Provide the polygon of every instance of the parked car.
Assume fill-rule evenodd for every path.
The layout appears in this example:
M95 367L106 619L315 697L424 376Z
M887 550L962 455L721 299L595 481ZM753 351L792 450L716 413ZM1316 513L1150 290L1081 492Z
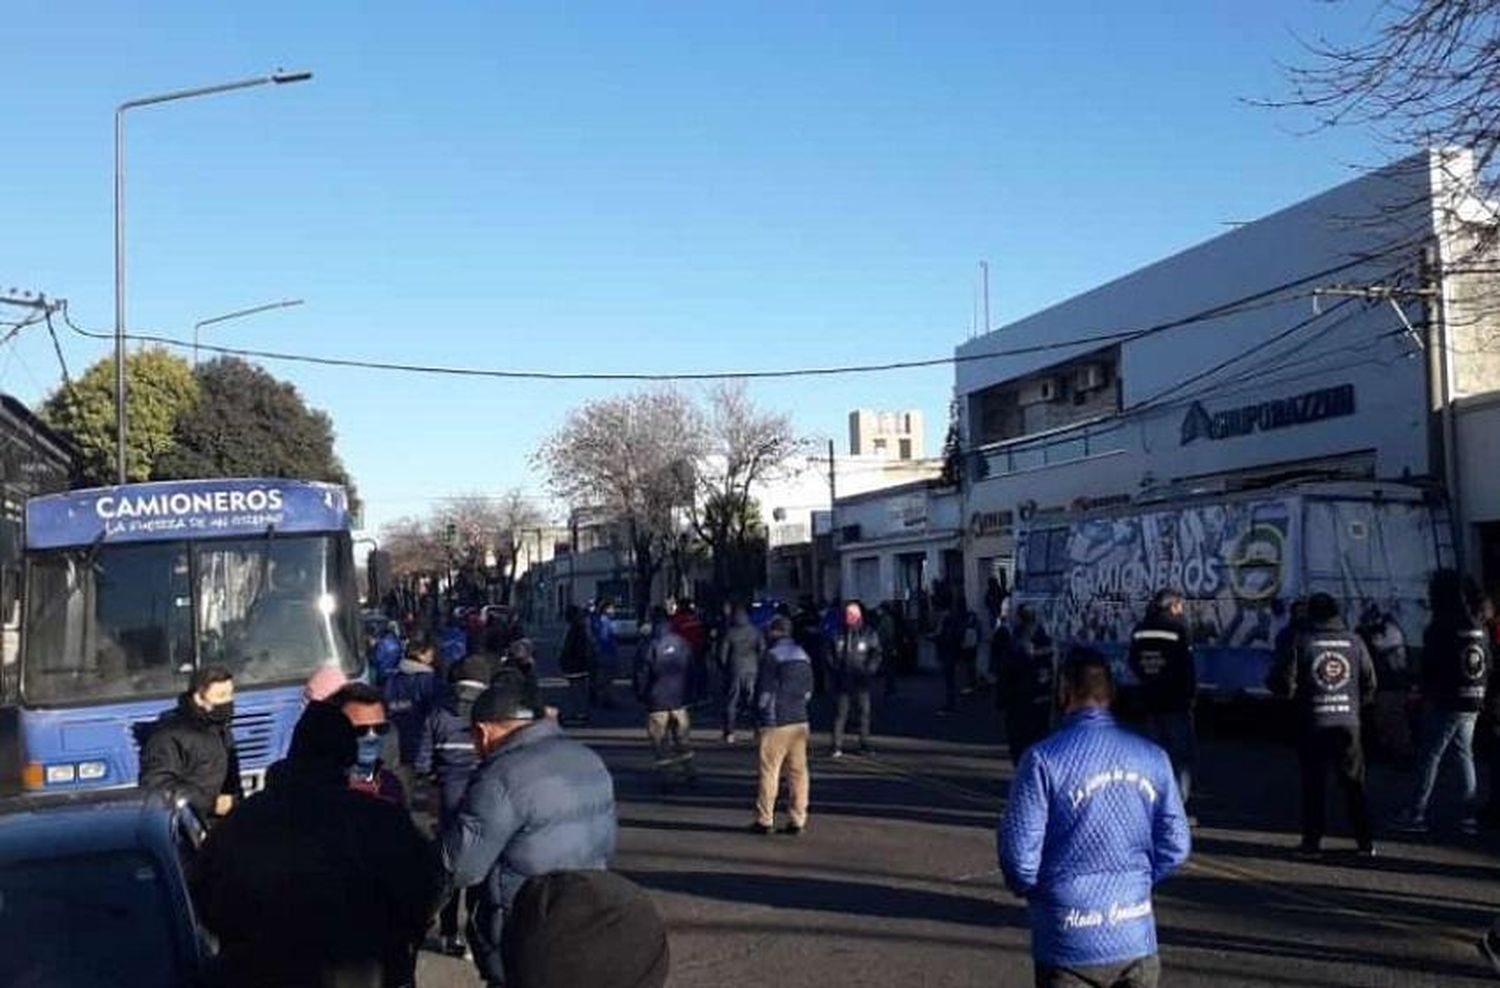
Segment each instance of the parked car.
M186 987L200 983L210 948L197 923L185 876L185 864L201 845L204 829L189 808L172 806L162 796L123 789L117 794L91 794L87 797L11 800L0 803L0 984L22 988L65 985Z

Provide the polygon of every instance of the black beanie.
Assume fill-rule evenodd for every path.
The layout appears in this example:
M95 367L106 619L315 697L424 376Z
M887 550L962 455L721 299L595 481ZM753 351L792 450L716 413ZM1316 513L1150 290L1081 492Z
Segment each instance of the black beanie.
M313 763L343 770L353 765L357 756L357 737L353 725L339 708L327 702L311 702L295 725L287 756L289 761L305 764Z
M530 878L519 891L503 926L502 953L507 983L514 988L663 988L671 965L666 930L651 899L641 889L623 877L605 871L565 871Z

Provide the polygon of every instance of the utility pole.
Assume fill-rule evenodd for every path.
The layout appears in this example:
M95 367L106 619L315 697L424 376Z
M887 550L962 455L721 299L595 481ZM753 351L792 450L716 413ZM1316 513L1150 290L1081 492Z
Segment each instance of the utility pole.
M987 260L980 260L982 292L982 326L979 335L985 335L991 330L989 290L989 264Z

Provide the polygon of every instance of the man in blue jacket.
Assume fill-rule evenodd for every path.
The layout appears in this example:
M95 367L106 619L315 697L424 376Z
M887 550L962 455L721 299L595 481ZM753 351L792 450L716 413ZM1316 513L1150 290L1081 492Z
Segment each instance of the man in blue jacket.
M1109 711L1115 690L1107 660L1091 650L1077 650L1064 665L1061 676L1062 725L1049 737L1030 747L1019 764L998 834L1000 864L1008 888L1028 901L1032 927L1032 948L1038 988L1156 988L1160 974L1151 889L1188 859L1190 843L1189 829L1169 759L1161 747L1117 725Z
M404 648L400 635L400 627L396 622L390 621L381 636L375 641L369 656L369 664L376 684L383 684L386 679L395 672L404 655Z
M655 756L655 764L664 786L670 786L676 774L689 784L696 780L690 737L691 722L688 707L691 697L693 650L689 642L672 628L664 609L656 608L652 614L650 642L638 655L633 678L637 695L647 709L647 731Z
M762 656L754 688L759 726L759 781L756 818L750 829L756 834L770 834L774 824L774 810L784 767L789 781L789 821L783 832L793 836L800 834L807 825L810 787L808 767L808 704L813 692L814 681L810 659L792 638L791 618L777 616L769 626L771 646Z
M566 736L556 721L543 717L537 692L517 670L501 670L491 687L475 700L471 715L476 744L482 759L458 809L441 830L440 845L451 888L478 886L470 933L476 965L489 986L505 985L501 945L506 916L517 893L529 877L565 870L605 870L615 850L617 827L613 781L603 761L588 747Z

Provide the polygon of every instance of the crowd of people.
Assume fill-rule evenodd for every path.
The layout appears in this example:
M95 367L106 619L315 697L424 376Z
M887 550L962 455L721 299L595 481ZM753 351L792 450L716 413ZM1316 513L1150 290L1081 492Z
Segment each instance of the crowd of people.
M609 870L617 829L613 778L595 751L568 736L541 697L532 644L512 627L505 638L455 622L438 637L411 632L395 663L373 661L389 628L369 644L373 682L351 681L335 666L324 666L305 684L303 709L284 759L270 766L262 793L244 798L232 732L234 678L223 668L200 669L175 709L162 717L143 742L140 784L192 807L210 826L207 839L188 865L190 886L201 921L219 944L209 985L394 987L414 984L418 951L424 946L472 960L486 985L660 987L670 964L665 930L649 896ZM424 833L416 821L435 815L433 833ZM464 632L462 655L456 645L455 626Z
M613 780L601 759L564 730L619 702L617 684L630 682L662 787L692 786L697 779L691 724L705 697L721 702L720 738L734 746L747 725L758 747L751 833L770 835L785 792L784 834L799 835L809 826L812 698L830 695L829 758L870 750L875 687L894 692L912 635L889 604L870 612L857 600L829 609L727 605L713 623L685 600L650 611L627 668L610 607L570 609L558 657L567 687L562 711L542 703L532 643L509 615L452 620L434 635L390 626L368 643L374 683L348 682L336 667L322 668L306 685L306 707L286 759L271 768L263 794L244 799L231 732L234 682L226 670L205 668L145 741L140 784L186 802L215 824L192 873L204 925L218 938L222 984L411 984L421 945L470 958L490 985L564 985L607 955L609 972L586 984L661 985L669 962L665 934L648 898L608 870L616 838ZM1139 988L1159 982L1151 893L1190 853L1198 686L1186 600L1169 589L1158 594L1127 642L1128 693L1117 720L1115 670L1103 654L1076 645L1062 657L1034 607L992 604L987 625L961 604L932 615L929 635L943 674L942 714L955 710L966 696L993 690L1016 771L996 842L1007 887L1029 900L1038 985ZM1445 570L1433 576L1421 669L1411 675L1399 634L1367 612L1351 630L1335 598L1321 593L1292 603L1266 686L1295 710L1304 858L1322 855L1329 775L1340 788L1359 857L1377 854L1365 787L1365 741L1379 677L1400 669L1417 722L1417 767L1407 807L1393 827L1425 833L1440 767L1451 757L1461 780L1459 826L1471 832L1500 815L1480 813L1472 744L1482 711L1496 712L1500 680L1492 678L1493 614L1472 584ZM607 914L624 941L608 956L591 926ZM419 831L410 813L421 792L436 818L431 838ZM1500 972L1499 921L1480 946Z

